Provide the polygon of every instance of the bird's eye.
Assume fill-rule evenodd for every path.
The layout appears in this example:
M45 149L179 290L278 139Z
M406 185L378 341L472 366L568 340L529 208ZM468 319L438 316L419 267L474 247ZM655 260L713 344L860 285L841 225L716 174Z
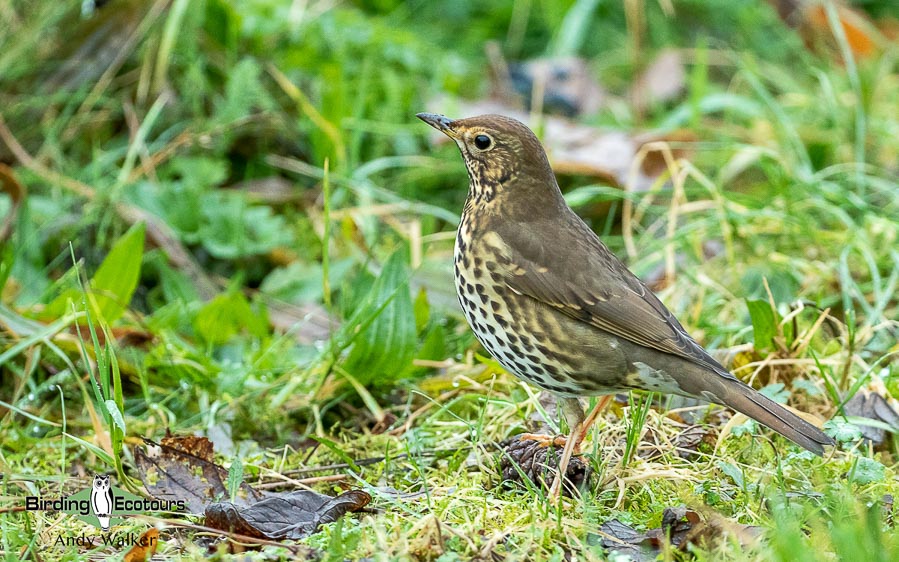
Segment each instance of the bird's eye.
M474 143L476 147L480 150L486 150L491 146L492 142L491 138L489 136L482 134L478 134L474 139Z

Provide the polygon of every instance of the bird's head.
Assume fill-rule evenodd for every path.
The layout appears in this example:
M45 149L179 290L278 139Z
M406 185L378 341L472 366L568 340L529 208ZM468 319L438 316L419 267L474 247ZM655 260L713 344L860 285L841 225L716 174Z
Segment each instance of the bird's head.
M538 199L545 199L547 193L551 193L553 199L561 199L561 195L544 150L536 135L524 124L514 119L499 115L484 115L454 120L441 115L429 113L418 113L417 117L454 140L460 149L467 168L470 180L470 195L475 204L489 204L496 199L503 200L510 196L515 199L521 200L529 195L538 195ZM536 189L537 193L517 193Z

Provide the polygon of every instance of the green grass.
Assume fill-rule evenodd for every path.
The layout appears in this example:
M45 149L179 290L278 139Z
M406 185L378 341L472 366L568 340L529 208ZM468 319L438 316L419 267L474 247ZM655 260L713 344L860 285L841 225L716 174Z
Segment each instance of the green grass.
M762 538L744 549L733 536L662 553L665 560L890 560L899 558L891 496L899 495L899 441L892 432L875 452L839 412L861 390L899 398L896 356L899 309L899 185L899 75L894 44L876 57L856 60L838 36L835 61L808 51L765 3L683 2L669 15L660 3L639 4L644 27L639 45L622 3L509 0L487 10L475 2L436 3L368 2L357 6L269 1L177 0L171 4L122 1L82 17L76 5L16 1L1 10L0 57L0 156L27 190L0 253L0 510L0 551L6 559L79 560L122 552L52 547L53 537L85 532L83 523L55 512L19 512L27 494L62 495L83 489L95 472L115 473L118 487L138 486L132 452L146 438L199 433L215 437L219 463L231 467L230 490L241 480L263 488L289 478L342 476L342 480L312 480L315 490L333 494L350 485L372 494L371 512L344 517L303 542L323 559L605 559L599 527L613 518L643 531L660 525L663 508L684 505L704 515L762 528ZM475 99L487 95L485 41L496 40L509 60L559 53L581 54L612 95L612 104L587 122L624 130L687 129L696 140L672 144L685 152L651 192L628 193L583 177L560 177L562 187L611 248L641 277L667 267L672 274L658 294L704 346L727 354L737 375L774 397L825 420L840 442L839 450L820 460L743 418L721 424L716 409L667 399L619 401L600 419L585 448L593 476L581 495L553 506L541 487L501 485L495 443L530 429L544 409L536 393L485 356L455 306L451 277L452 241L468 180L454 147L430 148L415 115L439 94ZM664 46L690 50L684 98L637 115L622 98L636 73ZM183 559L238 559L223 545L209 547L204 534L170 519L161 525L161 553ZM686 459L674 450L688 406L715 432ZM133 518L120 529L139 534L159 519ZM258 559L290 558L285 548L265 545ZM13 209L12 188L0 195L0 216Z

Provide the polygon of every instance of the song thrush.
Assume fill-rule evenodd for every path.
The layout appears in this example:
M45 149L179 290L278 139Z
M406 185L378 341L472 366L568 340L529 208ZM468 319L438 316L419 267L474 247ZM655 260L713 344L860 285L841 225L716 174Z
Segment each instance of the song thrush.
M514 375L556 394L572 431L567 441L559 473L564 474L567 462L593 420L586 418L577 397L643 390L693 397L728 406L756 420L819 456L834 441L819 429L736 378L698 344L652 292L602 243L595 233L566 205L544 150L534 133L519 121L495 114L454 120L438 114L421 113L416 116L455 141L461 151L471 182L455 244L455 284L462 309L477 338L495 359ZM558 492L558 478L553 488Z

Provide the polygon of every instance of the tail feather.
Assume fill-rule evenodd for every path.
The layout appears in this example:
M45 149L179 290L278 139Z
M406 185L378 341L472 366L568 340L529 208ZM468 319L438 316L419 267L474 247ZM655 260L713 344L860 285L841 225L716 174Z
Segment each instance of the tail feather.
M722 385L724 391L717 394L721 402L759 422L819 456L823 456L824 446L835 445L835 441L813 425L782 406L741 382L734 380L728 380Z

